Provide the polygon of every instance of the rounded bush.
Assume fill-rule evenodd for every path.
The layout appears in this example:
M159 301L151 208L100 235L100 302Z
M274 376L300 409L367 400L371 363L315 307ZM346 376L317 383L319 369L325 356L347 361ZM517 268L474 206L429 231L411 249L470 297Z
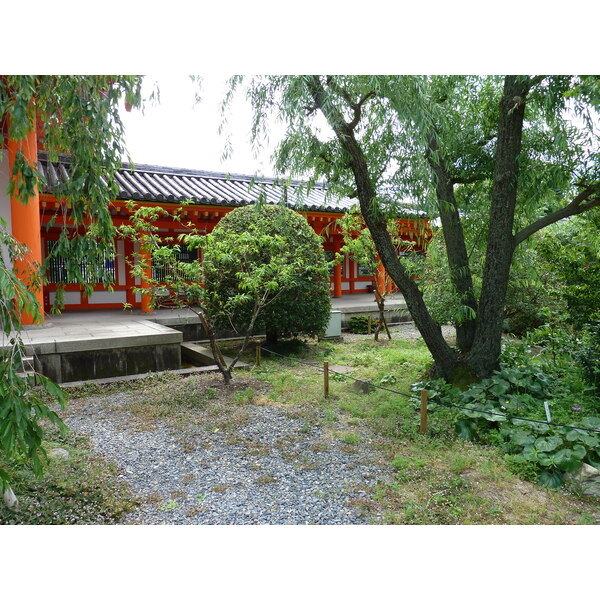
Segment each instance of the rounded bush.
M222 218L207 241L204 251L204 276L206 305L210 314L215 315L217 326L236 329L239 333L246 332L251 320L253 306L262 301L264 305L255 324L254 331L266 331L269 342L282 337L294 337L300 334L315 336L323 333L329 321L331 309L329 275L321 240L311 228L305 218L292 210L281 206L263 205L237 208Z

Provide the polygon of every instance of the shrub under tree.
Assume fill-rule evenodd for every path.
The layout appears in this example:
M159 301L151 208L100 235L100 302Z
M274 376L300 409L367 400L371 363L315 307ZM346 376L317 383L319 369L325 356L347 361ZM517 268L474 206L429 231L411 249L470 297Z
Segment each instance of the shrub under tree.
M324 332L329 321L331 308L328 270L321 240L301 215L286 207L268 205L240 207L224 217L215 228L204 250L204 268L205 300L208 312L216 317L218 326L245 332L253 319L250 283L256 279L267 280L260 272L273 270L265 291L271 290L254 324L254 331L265 330L269 344L283 338L301 335L316 336Z

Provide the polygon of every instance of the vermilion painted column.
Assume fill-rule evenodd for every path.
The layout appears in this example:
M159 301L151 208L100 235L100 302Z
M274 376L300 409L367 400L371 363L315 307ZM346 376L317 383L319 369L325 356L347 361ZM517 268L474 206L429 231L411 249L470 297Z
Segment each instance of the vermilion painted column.
M389 278L387 285L387 294L391 294L393 291L394 284L392 280L390 279Z
M43 323L43 290L40 285L37 289L33 289L32 282L37 276L37 272L42 260L41 231L39 193L36 185L33 195L24 205L15 193L11 198L11 209L12 235L18 241L26 245L29 250L23 259L15 261L14 269L19 279L33 290L40 307L41 317L37 324ZM26 161L34 166L37 162L37 135L34 127L25 139L17 140L9 139L7 143L9 166L11 177L17 154L21 150ZM28 313L24 311L21 315L21 321L24 326L34 324L34 318Z
M151 278L152 274L151 260L151 253L140 248L140 260L150 266L144 269L144 273L147 278ZM150 294L146 292L141 294L141 306L142 312L146 313L153 312L153 309L151 305L151 299ZM145 290L150 289L150 284L142 278L140 287Z
M342 263L334 264L333 274L334 284L334 297L342 297ZM336 254L340 251L341 245L338 239L334 243L334 253Z
M135 304L135 295L132 290L135 286L135 280L131 273L131 267L129 263L134 261L134 253L133 242L128 239L124 239L124 252L125 272L126 294L126 302L132 306Z

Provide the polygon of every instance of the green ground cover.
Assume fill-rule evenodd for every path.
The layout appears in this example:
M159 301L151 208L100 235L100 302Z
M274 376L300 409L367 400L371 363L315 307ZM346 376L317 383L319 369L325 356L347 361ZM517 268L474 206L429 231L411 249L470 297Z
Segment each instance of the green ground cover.
M250 405L274 405L305 421L307 433L314 424L323 428L323 440L337 438L349 454L367 442L378 451L393 473L393 483L370 485L355 507L368 518L378 515L388 524L594 524L600 520L600 502L582 496L576 486L565 485L553 491L538 484L539 464L515 459L493 422L477 424L477 435L470 440L461 438L455 424L466 416L459 410L441 407L430 409L427 434L419 434L419 409L413 384L424 379L431 357L422 341L397 339L376 342L364 335L342 342L284 343L273 349L290 358L282 358L263 351L261 365L248 372L236 371L233 387L225 388L217 373L183 378L175 375L153 376L145 380L103 387L92 383L69 391L69 411L85 404L86 397L119 392L130 396L127 408L131 426L146 429L165 421L185 438L189 427L218 427L237 443L236 429L246 422L244 408ZM116 523L135 504L132 495L118 479L116 468L93 457L85 440L78 435L54 433L50 437L46 446L67 448L71 454L66 460L51 459L43 479L37 479L24 465L17 469L13 488L21 500L21 510L16 514L0 508L0 523ZM322 365L326 359L331 367L329 397L324 397ZM367 393L344 375L385 387ZM555 400L552 411L561 419L571 415L566 409L562 413ZM242 360L254 363L254 348L249 348ZM530 361L539 366L545 359L539 351ZM589 418L595 408L591 400L585 407ZM265 450L258 447L247 447L248 454Z

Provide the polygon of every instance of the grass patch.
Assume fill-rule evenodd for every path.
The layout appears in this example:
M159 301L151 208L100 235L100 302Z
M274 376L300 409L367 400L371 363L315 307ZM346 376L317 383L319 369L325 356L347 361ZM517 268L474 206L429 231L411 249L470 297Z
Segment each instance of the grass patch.
M254 371L256 376L272 385L271 399L294 410L316 411L320 414L319 424L343 442L343 452L355 453L362 437L356 432L339 430L350 425L369 429L384 438L379 448L387 457L396 474L394 484L371 488L371 500L357 501L364 516L383 514L385 523L420 524L481 524L492 523L531 524L589 522L598 518L598 501L578 498L564 490L552 492L528 482L528 474L506 461L497 448L473 445L457 439L454 430L455 414L449 409L436 407L430 412L428 434L419 435L418 401L375 388L369 394L358 390L351 379L340 376L330 379L330 396L324 399L322 373L311 366L269 356L265 353L262 367ZM383 344L368 340L295 346L294 356L319 366L325 358L331 364L353 366L352 377L372 382L388 389L410 395L411 384L422 377L431 359L422 340L393 340Z
M47 450L57 447L65 449L70 453L67 458L49 459L43 476L38 479L27 464L16 462L8 466L13 477L12 487L19 500L19 511L11 512L0 501L0 524L25 524L29 525L48 524L110 524L119 523L124 515L136 507L137 501L128 485L120 477L116 466L93 455L87 439L72 432L62 433L49 430L45 446Z
M109 387L89 386L70 391L74 410L87 396L121 392L127 397L120 408L140 428L153 428L160 422L180 431L186 449L191 452L197 443L205 444L211 435L224 435L231 443L242 445L249 456L265 456L269 449L260 443L250 443L238 430L247 422L249 406L273 405L285 409L289 416L302 420L298 433L282 436L273 446L299 469L319 468L316 462L299 462L293 446L315 427L322 427L322 440L310 448L314 452L325 452L333 439L339 439L345 453L358 454L366 443L386 459L393 474L393 482L360 488L368 493L353 504L367 518L391 524L542 524L549 523L590 524L599 520L599 502L578 497L566 490L551 492L527 481L530 476L521 465L507 463L497 448L473 444L457 439L454 430L455 414L449 409L433 407L429 416L429 427L426 436L418 433L419 417L417 400L398 395L394 391L410 395L411 384L422 376L430 361L430 356L422 340L393 340L380 343L365 339L342 342L297 343L280 346L277 351L302 360L304 364L263 353L261 366L252 370L251 374L236 372L231 386L224 386L219 374L205 374L186 377L164 375ZM81 508L81 516L54 521L47 510L37 522L115 522L130 503L126 494L110 493L107 498L94 501L96 521L85 521L88 514ZM322 367L323 359L333 364L353 367L352 377L371 381L388 389L372 389L367 394L357 389L347 377L330 378L330 395L324 398ZM71 484L77 479L95 481L92 466L85 470L70 474ZM277 473L266 473L254 480L259 486L277 482ZM254 349L250 347L241 360L254 363ZM229 486L220 484L211 490L223 494ZM102 463L104 478L97 480L105 486L108 466ZM111 487L117 481L115 473L109 476ZM163 507L177 500L159 500Z

